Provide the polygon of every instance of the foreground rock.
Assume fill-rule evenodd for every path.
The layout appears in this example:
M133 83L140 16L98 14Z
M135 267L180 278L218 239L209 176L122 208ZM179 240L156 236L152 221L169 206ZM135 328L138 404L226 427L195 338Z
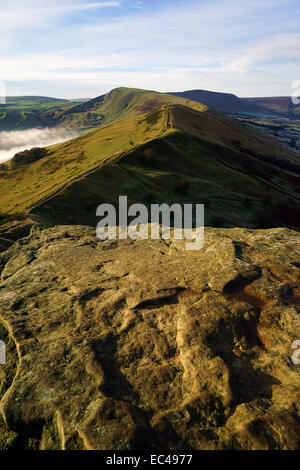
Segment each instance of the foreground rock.
M197 251L186 251L183 244L163 241L98 241L92 229L77 226L52 228L20 240L0 255L0 311L1 321L0 338L7 343L7 365L0 365L0 383L2 420L0 424L0 448L54 449L297 449L300 445L300 366L292 363L292 342L300 337L300 258L299 235L287 229L251 231L240 229L206 229L204 249Z

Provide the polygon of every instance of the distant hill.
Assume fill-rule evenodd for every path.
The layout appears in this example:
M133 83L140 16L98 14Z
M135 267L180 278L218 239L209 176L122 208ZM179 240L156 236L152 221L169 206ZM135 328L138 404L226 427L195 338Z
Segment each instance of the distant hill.
M103 202L109 202L117 206L119 194L127 194L129 205L135 202L152 203L190 203L203 202L205 206L205 225L227 227L260 227L289 226L300 229L300 198L299 194L300 170L298 155L229 116L225 116L196 103L193 108L179 104L164 104L147 112L143 112L146 106L153 107L153 92L122 94L114 90L109 97L94 102L94 107L109 102L110 116L122 116L119 120L106 124L75 139L48 148L46 156L39 160L16 168L4 169L0 175L0 211L5 216L30 217L37 221L50 224L85 224L95 226L97 222L95 215L96 207ZM132 116L124 117L124 108ZM81 106L79 114L86 112Z
M300 105L295 105L293 104L290 96L282 96L280 97L274 97L252 98L245 98L241 99L246 103L247 102L257 105L261 106L271 111L283 113L293 113L300 114Z
M167 103L175 103L187 105L199 110L205 109L205 105L194 102L188 99L179 98L153 91L143 90L123 87L117 88L106 94L92 99L79 101L79 100L72 101L55 99L44 97L9 97L5 105L0 105L0 131L16 130L18 129L23 130L34 127L51 127L63 124L74 129L86 129L95 128L99 126L119 119L137 115L142 113L149 112Z
M238 98L236 95L227 93L214 92L205 90L189 90L191 91L177 92L172 92L167 94L195 101L200 102L220 112L227 113L225 114L232 113L232 114L239 113L262 113L267 111L259 103L251 102L245 99Z
M15 103L23 103L23 102L32 104L36 103L37 104L47 103L62 102L67 102L70 100L64 99L56 98L40 96L7 96L6 101L6 103L12 104Z
M194 90L182 92L162 93L146 90L131 88L121 87L114 89L108 93L92 99L75 99L71 101L57 98L34 96L26 96L8 97L6 105L0 105L0 131L29 129L33 127L51 127L63 124L74 129L81 130L95 128L114 121L154 110L165 104L180 104L202 111L206 106L226 114L253 114L286 113L291 111L291 101L289 97L262 98L239 98L234 94L214 92L203 90ZM300 106L293 108L294 113L300 112Z
M70 100L73 102L84 102L89 101L92 99L90 98L77 98Z
M148 90L122 87L114 89L110 92L78 105L70 108L59 116L58 122L77 128L88 128L95 127L121 119L134 116L154 110L165 104L180 104L194 108L200 111L204 110L207 106L185 98L171 97L170 95Z
M27 130L25 129L49 127L57 125L57 120L60 114L76 104L79 104L67 100L48 97L30 96L8 96L5 104L0 104L0 131Z

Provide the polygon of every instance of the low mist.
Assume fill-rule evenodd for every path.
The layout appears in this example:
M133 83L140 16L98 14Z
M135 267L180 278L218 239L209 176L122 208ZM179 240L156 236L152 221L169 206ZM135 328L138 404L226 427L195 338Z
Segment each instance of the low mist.
M34 129L15 131L8 131L0 132L0 163L10 159L18 152L35 147L44 147L63 142L78 136L78 132L68 130L64 128L48 128L40 129L32 128Z

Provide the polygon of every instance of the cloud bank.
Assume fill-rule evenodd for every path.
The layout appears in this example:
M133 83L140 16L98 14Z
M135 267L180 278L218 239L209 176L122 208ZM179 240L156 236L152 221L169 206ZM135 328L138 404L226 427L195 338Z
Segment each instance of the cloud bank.
M49 7L49 0L10 0L8 5L0 8L2 34L0 52L0 80L7 82L8 95L25 94L38 94L65 97L93 97L104 93L117 86L124 86L155 89L159 91L179 91L198 88L236 93L240 96L259 96L290 95L291 83L300 77L299 21L300 9L299 0L183 0L125 0L106 2L83 0L52 0Z
M64 142L79 135L75 131L71 131L64 128L50 128L38 129L34 128L29 130L17 131L10 131L0 132L0 163L10 159L18 152L35 147L44 147L56 144L57 143Z

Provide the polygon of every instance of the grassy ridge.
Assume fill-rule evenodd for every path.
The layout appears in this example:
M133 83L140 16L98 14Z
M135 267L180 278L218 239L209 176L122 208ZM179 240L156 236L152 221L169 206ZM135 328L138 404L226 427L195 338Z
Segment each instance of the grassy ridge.
M166 110L162 108L154 115L140 116L108 125L65 143L49 147L47 156L42 159L31 164L21 166L17 168L3 171L0 175L1 194L0 199L0 211L6 215L20 214L27 208L58 191L63 186L93 170L107 161L113 162L119 158L122 154L130 152L133 148L142 144L170 131L164 127L165 114Z
M8 97L6 104L0 106L0 131L21 130L38 127L54 126L62 124L77 129L89 129L121 119L136 116L154 110L165 104L181 104L192 107L202 112L206 107L200 103L197 103L187 99L183 99L152 91L127 88L117 88L107 94L85 102L81 103L44 97Z
M181 104L190 107L199 111L203 111L207 109L205 105L187 99L175 97L165 94L152 91L121 87L114 89L108 94L101 96L82 104L69 109L60 116L59 122L78 128L86 128L105 123L113 122L120 119L124 119L146 113L150 112L166 104Z
M118 206L118 196L124 194L128 196L129 204L140 202L149 205L154 202L161 203L205 203L206 226L220 226L227 227L238 226L254 228L288 225L298 229L297 222L300 218L299 176L282 170L275 159L273 164L260 160L260 151L271 152L270 142L266 143L260 142L257 149L250 136L249 148L254 155L250 155L240 150L245 145L246 131L241 133L242 126L235 129L235 143L238 133L241 137L239 148L224 144L221 132L219 142L216 139L217 124L212 115L196 113L199 121L207 124L206 135L202 126L200 134L190 129L191 123L198 124L193 110L176 106L165 106L162 118L156 123L170 126L151 140L135 146L112 163L105 165L71 185L62 192L32 212L43 218L62 223L81 223L96 225L95 209L100 203L108 202ZM223 123L223 135L227 137L233 123L230 119L228 124ZM143 116L143 120L153 120L154 114Z
M119 195L128 195L129 203L140 202L147 204L154 202L206 203L206 225L225 226L263 227L288 225L296 228L300 217L299 175L280 167L281 157L294 161L298 157L293 152L287 151L274 141L266 139L233 119L223 117L211 111L202 112L180 105L165 105L150 112L104 125L68 142L49 147L47 156L38 161L0 174L1 195L0 200L0 209L7 217L30 213L30 217L49 223L96 224L95 210L101 202L109 202L117 205Z

